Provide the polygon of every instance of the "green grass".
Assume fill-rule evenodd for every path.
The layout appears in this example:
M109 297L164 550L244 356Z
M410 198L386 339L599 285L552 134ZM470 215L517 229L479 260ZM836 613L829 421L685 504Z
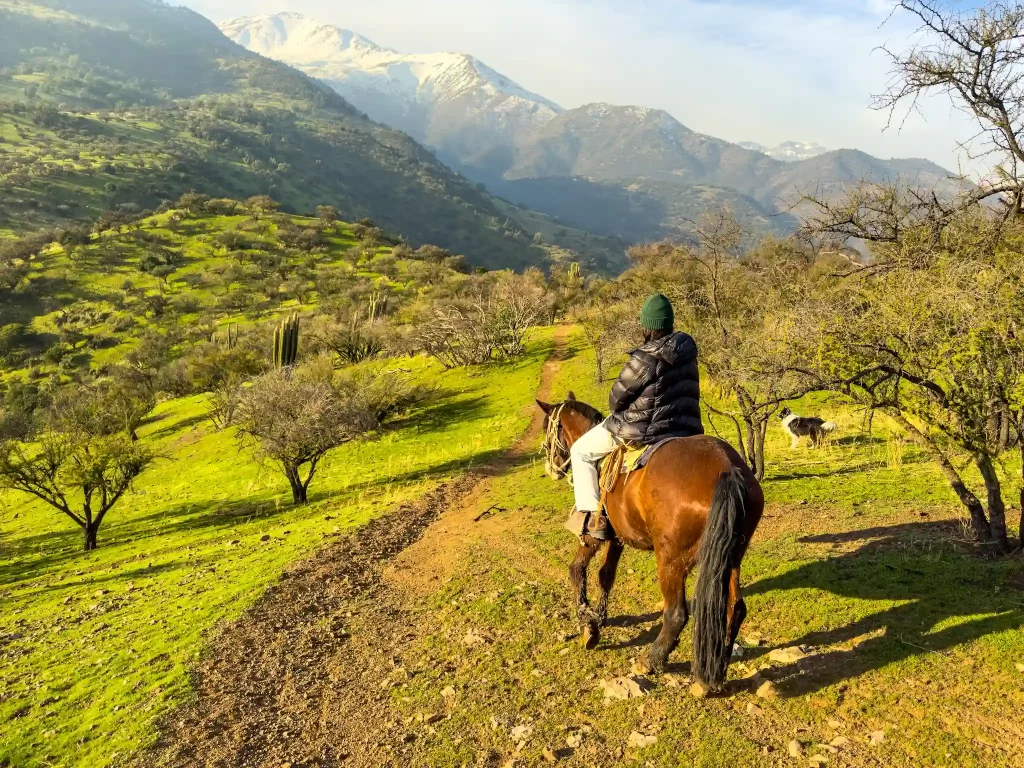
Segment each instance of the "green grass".
M409 750L421 764L455 767L488 752L498 764L513 757L528 765L542 764L542 749L566 748L566 734L586 728L582 746L561 755L564 765L695 766L805 765L812 754L824 755L829 765L954 766L1024 765L1024 739L1017 714L1024 705L1024 675L1015 665L1024 661L1024 587L1019 562L982 562L958 542L962 512L931 466L909 456L901 469L888 469L876 443L846 439L825 451L789 451L787 436L774 427L769 444L768 510L744 562L744 585L749 616L740 637L766 641L731 665L734 682L768 664L778 696L759 699L738 683L731 696L698 701L690 697L687 681L674 687L663 677L645 699L604 703L597 681L625 674L657 630L660 601L653 556L626 550L611 604L611 617L628 620L607 630L600 650L590 653L558 633L575 631L565 571L576 543L561 526L572 503L569 485L548 480L532 458L494 484L477 506L509 509L490 531L469 531L463 554L452 557L414 630L419 635L401 659L409 678L393 685L394 703L415 740ZM575 338L575 356L563 364L553 391L559 396L572 387L581 399L602 403L609 383L591 384L592 359ZM796 408L839 417L844 438L851 437L856 417L839 405L807 402ZM788 664L768 660L771 648L806 645L813 653L806 661ZM687 676L691 649L686 631L671 672ZM656 744L638 750L627 744L631 731L657 735ZM469 628L492 638L493 644L467 649L462 640ZM429 728L415 725L418 715L440 711L447 717ZM534 728L527 742L517 747L509 734L520 724ZM808 756L796 761L787 756L787 744L800 740ZM824 745L839 735L850 741L832 755ZM457 692L448 706L440 692L450 686ZM884 741L872 746L869 734L884 731Z
M310 554L328 540L505 449L529 422L528 404L538 384L541 364L551 348L553 333L548 329L536 332L527 358L518 363L444 372L422 358L400 362L441 387L441 399L388 430L379 439L347 445L333 453L311 486L311 504L294 508L283 476L260 471L227 433L217 433L206 420L203 397L164 402L139 433L163 458L139 479L135 488L112 512L100 533L100 550L83 555L79 532L54 510L14 493L0 498L0 598L5 606L0 630L0 765L105 765L123 758L152 737L154 720L189 694L187 671L209 635L221 623L239 615L292 561Z
M359 292L384 291L393 302L413 298L430 289L419 280L416 270L426 268L421 261L394 258L388 267L381 266L381 258L390 257L391 247L360 246L351 224L339 223L323 232L317 252L307 253L283 247L280 224L254 223L246 215L189 214L180 210L147 217L138 231L108 231L92 236L89 243L67 249L54 245L32 260L28 286L5 298L0 310L0 326L16 321L27 327L26 353L0 362L0 383L5 377L42 377L57 373L68 376L80 370L118 362L148 329L190 331L199 323L237 323L241 330L272 321L277 313L310 310L323 299L314 289L316 277L330 271L346 283L341 289ZM69 308L99 321L85 328L75 319L71 322L84 336L63 352L67 362L57 363L42 354L60 339L60 322ZM181 261L165 280L141 270L140 262L148 251L158 246L178 253ZM262 275L253 261L262 253L280 253L280 274ZM226 232L241 232L247 247L231 254L216 239ZM317 219L299 216L278 216L277 221L285 221L303 230L321 226ZM306 305L282 287L298 279L310 293ZM241 268L240 279L228 286L217 278L227 268ZM157 297L165 299L165 308L157 315L148 303ZM442 278L458 280L463 277L450 270L435 266ZM172 226L171 217L184 217L177 227Z

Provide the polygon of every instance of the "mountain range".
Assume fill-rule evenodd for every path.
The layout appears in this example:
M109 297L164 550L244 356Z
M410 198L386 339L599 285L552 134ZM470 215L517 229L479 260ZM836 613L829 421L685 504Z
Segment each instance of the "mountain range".
M694 220L710 206L729 206L754 233L783 233L796 227L801 209L792 205L802 191L836 195L858 180L901 181L951 194L961 188L949 172L927 160L881 160L854 149L828 150L814 143L788 142L769 148L754 143L734 144L690 129L664 110L590 103L570 110L527 90L472 56L463 53L403 54L378 45L356 33L290 13L234 19L219 25L227 36L252 51L286 63L327 84L372 119L405 132L434 151L449 166L517 204L543 212L571 226L632 242L692 234Z
M288 212L309 213L319 204L334 205L347 220L368 219L415 245L434 244L466 256L471 263L491 268L545 266L554 258L575 259L568 249L585 254L585 267L611 272L623 266L623 243L554 224L539 214L517 208L450 169L406 134L368 119L328 86L282 63L252 53L226 38L211 21L188 9L149 0L0 0L0 238L94 221L110 212L150 209L190 191L234 199L270 193ZM346 41L331 39L332 50Z

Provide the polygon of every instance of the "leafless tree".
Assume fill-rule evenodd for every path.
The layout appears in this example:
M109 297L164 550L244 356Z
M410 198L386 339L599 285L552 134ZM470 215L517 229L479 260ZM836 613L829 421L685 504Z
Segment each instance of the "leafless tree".
M89 551L98 547L98 532L109 510L113 508L153 459L153 454L140 442L135 442L121 430L119 421L106 410L101 397L95 392L78 390L59 397L48 413L41 428L30 443L11 440L0 442L0 488L18 490L36 497L73 520L84 531L84 550Z
M280 469L287 478L296 504L306 503L309 487L322 460L330 451L373 429L377 423L368 411L341 397L327 381L306 378L287 369L273 371L255 379L244 395L236 416L239 437L242 443L254 450L258 459Z

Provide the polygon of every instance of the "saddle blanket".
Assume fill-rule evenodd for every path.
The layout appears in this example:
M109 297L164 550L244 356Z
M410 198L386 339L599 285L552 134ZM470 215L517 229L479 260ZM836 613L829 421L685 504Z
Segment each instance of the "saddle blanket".
M629 443L624 446L624 452L620 470L620 474L625 474L642 469L648 464L651 458L658 449L667 443L682 438L676 437L669 437L649 445L640 445ZM610 457L605 459L606 463Z

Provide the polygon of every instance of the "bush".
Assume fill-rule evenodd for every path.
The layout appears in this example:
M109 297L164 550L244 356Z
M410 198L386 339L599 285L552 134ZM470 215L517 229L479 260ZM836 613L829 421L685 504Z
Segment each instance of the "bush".
M309 486L321 461L329 451L373 429L377 425L369 411L350 400L343 398L328 382L305 379L289 368L270 372L256 379L242 397L237 413L238 435L241 443L254 450L258 461L279 468L288 480L295 504L306 503Z

